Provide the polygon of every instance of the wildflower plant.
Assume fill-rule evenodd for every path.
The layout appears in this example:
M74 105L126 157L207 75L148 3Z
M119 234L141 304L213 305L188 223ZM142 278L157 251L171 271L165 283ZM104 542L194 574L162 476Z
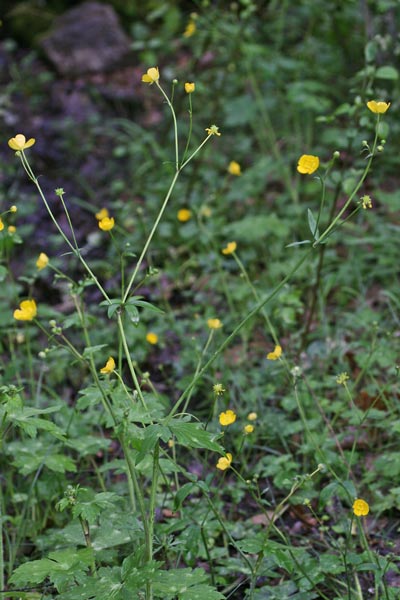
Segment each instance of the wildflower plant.
M94 238L109 243L108 260L100 267L78 240L69 198L61 187L55 191L57 206L47 198L35 169L34 139L18 133L8 142L44 205L60 242L59 254L41 252L25 280L26 296L15 292L8 320L14 328L9 340L15 365L17 344L24 344L31 382L18 375L18 386L2 387L3 434L20 474L33 475L32 489L14 503L25 502L23 512L39 509L45 485L34 489L43 469L54 508L53 522L66 524L61 534L52 533L42 537L43 556L18 565L17 555L29 528L26 520L8 557L8 584L18 590L31 584L42 590L49 580L62 598L122 597L221 600L235 593L255 600L276 587L276 570L288 586L282 593L329 599L331 591L350 598L358 585L358 564L374 565L374 588L389 598L384 576L390 565L373 551L363 528L370 505L358 497L357 464L360 441L370 413L379 421L372 405L360 416L355 395L374 353L367 357L358 380L351 387L344 371L319 390L308 372L323 352L318 346L303 368L295 367L308 348L319 306L324 260L332 238L365 215L363 209L374 207L363 186L381 145L380 124L391 103L368 101L362 108L371 120L376 114L374 140L363 147L367 151L363 170L354 178L347 194L327 210L328 196L341 185L337 154L302 154L283 177L298 214L301 207L292 180L321 192L317 209L306 208L295 241L279 251L285 253L285 269L271 261L272 279L266 284L254 266L263 256L249 242L257 242L252 221L246 238L244 224L223 223L219 210L227 185L246 186L248 164L243 175L240 163L222 158L217 166L225 179L222 185L208 181L211 191L199 193L191 178L212 144L213 157L226 132L208 121L193 127L194 109L201 85L172 83L172 93L163 69L152 65L142 75L144 94L155 94L170 113L173 135L168 165L170 180L154 214L137 212L134 227L119 216L118 206L92 208ZM159 277L157 260L165 255L174 263L174 277L180 284L195 261L195 243L205 251L196 266L204 277L187 276L194 289L190 328L182 324L179 311L173 309L164 273ZM297 352L284 336L289 314L283 300L306 270L309 280L317 273L301 337L294 335ZM60 379L67 376L80 382L72 408L58 400L50 407L25 406L21 391L39 399L42 387L52 388L52 355L54 363L71 364L67 375L61 367ZM314 552L295 541L281 520L286 512L318 531L319 545L328 547L327 566L321 567ZM65 315L34 300L37 281L52 275L75 313ZM70 455L79 450L96 478L89 488ZM183 33L186 45L201 32L202 20L192 14ZM176 96L189 107L189 122L182 125L176 110ZM225 506L227 495L239 517L240 527L233 529ZM34 371L31 335L39 350L40 376ZM79 266L78 278L68 261L61 269L57 257L66 255ZM27 448L17 449L10 433L22 432ZM10 209L0 220L2 236L14 211ZM281 163L280 149L268 133L274 158ZM218 295L215 304L207 305L206 286ZM242 510L245 502L257 511L253 521ZM344 518L337 518L330 502L343 507ZM336 544L330 537L336 529L345 541ZM227 563L235 552L234 579ZM141 230L143 244L136 248L136 230ZM258 103L257 81L248 73ZM356 542L365 554L357 564ZM181 351L181 361L164 357ZM341 433L347 426L352 435L350 442ZM359 540L353 540L354 523L359 529ZM331 530L321 514L325 511L332 523ZM272 447L276 438L281 442L279 453ZM299 505L312 513L309 522ZM182 333L179 345L174 340L175 331ZM244 221L249 204L240 208ZM338 363L347 355L336 350ZM178 249L176 230L184 241ZM166 245L157 253L156 240ZM293 457L300 447L301 463ZM57 398L57 381L51 393ZM332 415L334 402L341 407ZM150 303L149 289L156 291Z

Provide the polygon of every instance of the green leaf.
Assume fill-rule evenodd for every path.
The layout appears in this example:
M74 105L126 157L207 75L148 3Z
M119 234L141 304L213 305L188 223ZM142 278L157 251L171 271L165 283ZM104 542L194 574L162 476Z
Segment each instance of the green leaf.
M137 466L145 457L149 453L153 450L157 442L161 437L166 443L171 436L170 432L168 428L158 424L154 424L145 428L144 437L140 444L141 446L135 461Z
M85 358L91 357L94 354L107 347L109 345L107 344L102 344L98 345L92 346L85 348L82 355Z
M397 69L392 66L388 65L386 65L378 68L375 74L375 77L380 79L391 80L397 80L399 76Z
M8 272L7 268L2 265L0 265L0 282L2 282L6 279Z
M196 423L189 423L178 420L173 420L169 422L169 427L172 433L176 436L177 442L189 448L201 448L206 449L223 454L225 453L224 448L219 444L214 441L216 435L202 429L200 424Z
M308 222L311 233L313 237L317 242L320 236L319 231L317 226L317 222L313 215L311 210L309 209L307 210L308 218Z

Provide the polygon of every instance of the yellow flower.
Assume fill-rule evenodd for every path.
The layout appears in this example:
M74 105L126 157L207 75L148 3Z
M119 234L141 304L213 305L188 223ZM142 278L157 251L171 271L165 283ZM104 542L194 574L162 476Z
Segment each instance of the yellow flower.
M302 174L312 174L318 169L320 162L318 157L313 155L303 155L298 159L297 171Z
M8 226L8 231L11 235L12 234L16 232L16 227L12 225Z
M111 218L107 217L103 217L98 223L100 229L104 231L109 231L114 227L115 223L114 219L112 216Z
M13 205L12 205L9 210L12 213L16 213L18 209L17 210L17 206Z
M25 300L20 303L20 308L14 311L13 315L16 320L25 321L31 321L36 317L37 313L37 306L35 300L31 299L32 300Z
M158 67L153 67L148 69L146 74L142 75L142 82L149 83L151 86L154 82L158 81L160 76Z
M280 345L276 345L274 351L267 354L266 358L269 360L275 360L279 359L282 354L282 349Z
M222 327L223 325L221 321L217 318L212 318L207 320L207 324L210 329L218 329Z
M217 383L219 384L214 384L213 388L213 392L218 396L223 394L226 390L225 389L221 383Z
M368 515L369 511L369 506L367 502L362 499L356 499L353 504L353 511L354 515L359 517Z
M45 253L41 252L36 262L36 267L37 265L38 270L40 270L44 269L47 265L49 261L49 260L48 256Z
M146 341L151 344L153 345L157 344L158 340L158 336L156 333L152 332L148 332L146 336Z
M382 101L375 101L373 100L366 103L369 110L376 114L383 114L387 111L390 106L391 103L387 103Z
M211 125L210 127L205 129L205 130L209 136L214 135L221 136L221 134L219 131L219 127L215 125Z
M95 214L96 219L100 221L105 218L109 217L109 212L107 208L102 208L100 211Z
M228 169L227 169L230 174L235 176L239 176L242 174L241 171L241 167L239 163L235 161L231 161L228 166Z
M232 459L232 454L228 453L227 453L225 457L220 457L216 466L219 469L223 471L229 468L231 465L233 458Z
M219 423L223 426L228 426L232 424L236 421L236 416L235 412L229 409L225 412L220 413L219 418Z
M100 373L103 374L111 374L115 369L115 360L110 356L107 361L104 367L100 369Z
M195 90L195 83L186 82L184 86L186 93L190 94L194 92Z
M196 25L193 19L190 19L188 23L183 34L184 37L188 38L192 36L196 31Z
M3 222L1 218L0 219L0 230L1 232L4 228L5 227Z
M247 415L247 419L250 421L255 421L258 417L257 413L255 412L251 412Z
M186 222L191 219L192 214L190 210L185 208L181 209L180 209L177 214L177 219L181 222Z
M27 142L25 136L21 134L17 134L15 137L11 138L8 142L9 147L17 151L22 151L34 145L35 143L35 138L30 138Z
M254 426L250 424L247 424L244 428L244 433L247 434L251 434L254 430Z
M231 254L235 252L237 247L237 243L234 241L230 242L229 242L226 247L222 249L222 253L225 255L227 255Z

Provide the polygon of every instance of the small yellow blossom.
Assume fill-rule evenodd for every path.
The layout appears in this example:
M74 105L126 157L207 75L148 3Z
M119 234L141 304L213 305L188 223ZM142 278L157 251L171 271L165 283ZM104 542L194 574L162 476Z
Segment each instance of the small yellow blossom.
M20 308L15 310L13 314L14 319L22 321L31 321L36 317L37 313L37 306L35 300L31 299L29 300L25 300L20 303Z
M219 131L219 127L215 125L211 125L210 127L205 129L205 130L209 136L214 135L221 136L221 134Z
M229 409L225 412L220 413L219 418L219 423L223 426L228 426L232 424L236 421L236 416L235 412L230 409Z
M257 420L258 416L256 412L251 412L247 415L247 419L250 421L254 421Z
M153 345L157 344L158 340L159 339L157 334L153 332L148 332L146 336L146 341L151 344Z
M244 428L244 432L245 434L249 434L253 433L254 429L254 426L250 424L246 424Z
M219 384L214 384L213 388L213 392L218 396L223 394L226 390L225 389L221 383L217 383Z
M219 318L211 318L207 320L207 324L210 329L218 329L222 327L223 325Z
M362 499L356 499L353 504L353 512L355 516L359 517L368 515L369 511L369 506L367 502Z
M282 349L280 345L276 345L274 351L267 354L266 358L269 360L276 360L280 358L282 354Z
M177 219L181 222L186 222L190 220L192 216L192 212L189 209L183 208L184 209L180 209L177 214Z
M222 249L222 253L225 255L227 255L231 254L235 252L237 248L237 243L234 241L230 242L229 242L226 247Z
M153 67L148 69L146 74L142 75L142 82L149 83L151 86L154 82L158 81L160 76L158 67Z
M297 167L297 171L302 174L311 174L315 172L319 167L320 162L318 157L313 155L304 155L299 158Z
M375 101L373 100L366 103L369 110L376 114L383 114L387 111L390 106L391 103L387 103L382 101Z
M9 210L12 213L16 213L18 209L17 210L17 206L13 205L12 205Z
M116 366L114 358L110 356L107 361L104 367L100 369L100 373L103 374L110 374L115 370L115 366Z
M340 385L344 385L347 380L349 380L349 376L348 376L347 372L343 372L338 375L336 379L336 383Z
M35 143L35 138L30 138L27 142L25 136L21 134L17 134L15 137L11 138L8 142L9 147L16 151L22 151L34 145Z
M239 163L235 161L231 161L228 166L228 169L227 169L230 174L235 176L239 176L242 174L241 171L241 167Z
M109 212L107 208L103 208L95 214L96 219L100 221L105 218L108 218L109 216Z
M1 231L3 230L5 226L1 218L0 219L0 231Z
M361 199L362 208L365 209L371 209L372 207L372 201L369 195L364 195Z
M112 217L103 217L98 223L99 228L104 231L109 231L114 227L115 223L114 218Z
M9 227L8 225L8 232L11 234L15 233L17 229L16 228L14 225L10 225Z
M192 19L191 18L187 24L187 25L183 34L184 37L188 38L192 36L193 36L197 29L195 21Z
M231 465L233 458L231 453L227 453L225 457L220 457L216 466L219 469L223 471L229 468Z
M191 82L186 82L184 86L186 93L189 94L193 93L195 90L195 83Z
M48 264L49 260L49 258L46 254L42 252L39 256L36 262L36 267L40 270L44 269Z
M173 439L169 439L167 443L167 444L169 448L173 448L175 444L174 440Z

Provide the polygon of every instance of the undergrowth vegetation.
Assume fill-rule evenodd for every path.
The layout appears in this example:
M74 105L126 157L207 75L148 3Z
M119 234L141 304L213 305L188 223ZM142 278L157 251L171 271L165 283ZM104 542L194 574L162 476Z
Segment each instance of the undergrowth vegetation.
M107 119L95 114L78 126L61 122L42 132L21 119L3 140L0 231L1 399L0 591L3 598L81 600L173 600L396 599L400 585L398 535L400 454L398 236L398 79L394 58L400 53L400 40L387 26L398 10L396 1L354 2L242 2L234 3L196 3L187 15L173 6L169 26L156 28L157 16L132 27L141 61L137 106L105 107ZM6 51L15 55L9 83L2 94L3 118L22 93L38 111L52 76L33 80L10 39ZM79 167L96 160L96 185Z

